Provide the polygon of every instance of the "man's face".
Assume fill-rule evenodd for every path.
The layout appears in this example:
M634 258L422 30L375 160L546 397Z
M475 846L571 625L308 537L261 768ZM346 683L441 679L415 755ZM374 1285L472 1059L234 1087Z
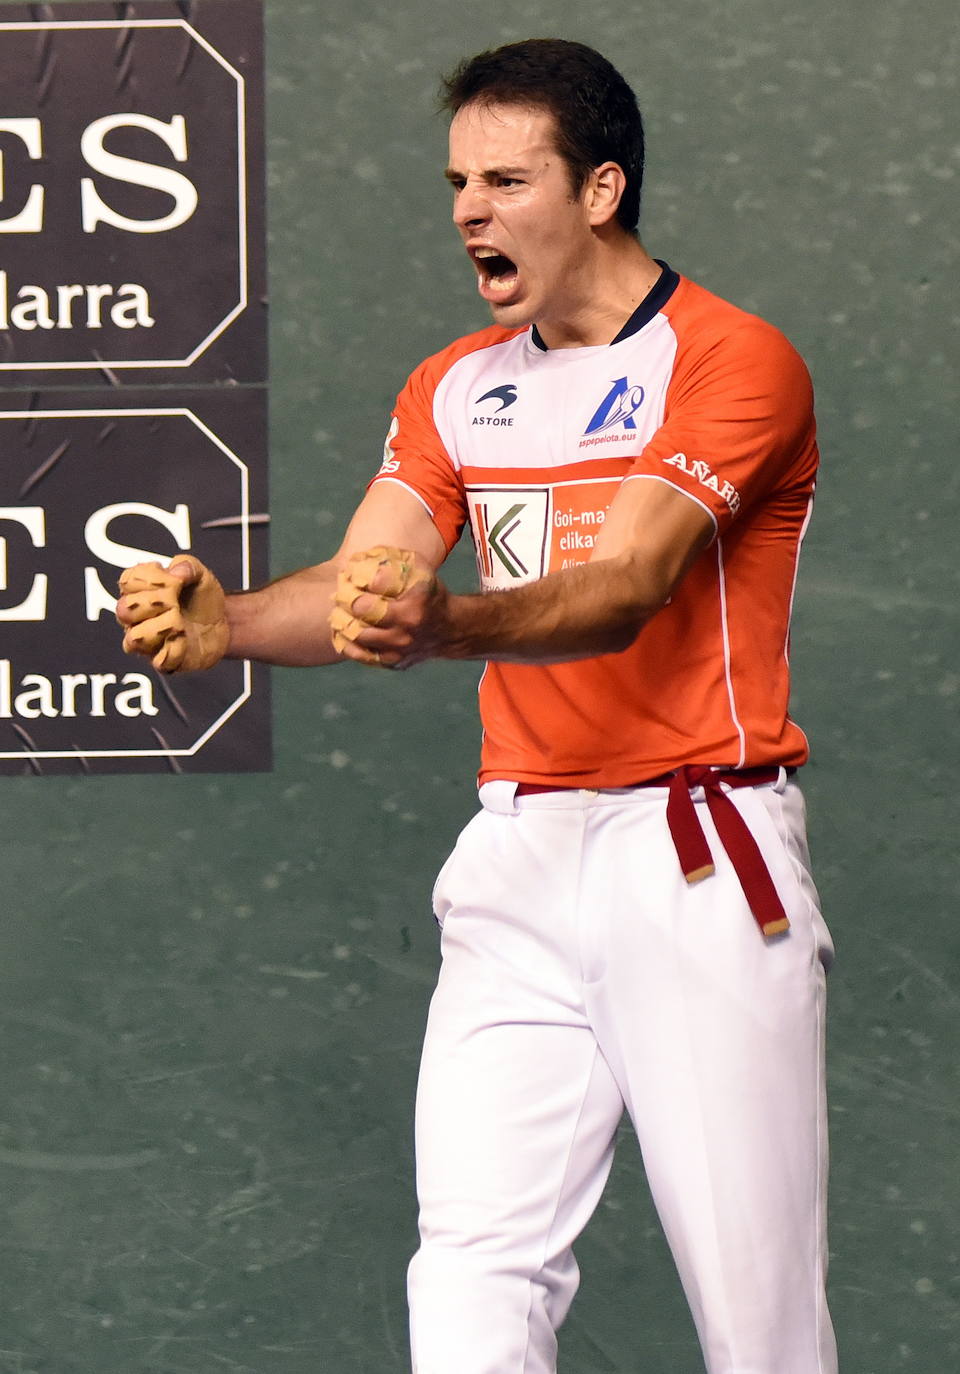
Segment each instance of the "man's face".
M479 294L490 304L496 322L510 328L537 322L541 329L554 323L567 332L585 306L589 310L591 229L585 202L586 191L574 196L569 169L555 147L553 117L547 112L523 105L465 105L451 121L450 160L446 175L454 189L454 219L477 272Z

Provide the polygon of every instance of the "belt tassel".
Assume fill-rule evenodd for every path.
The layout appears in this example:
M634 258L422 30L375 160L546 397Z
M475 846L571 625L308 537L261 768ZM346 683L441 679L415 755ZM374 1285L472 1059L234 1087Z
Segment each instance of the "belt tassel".
M670 779L667 809L667 821L686 881L693 884L714 874L715 864L691 794L700 786L704 789L705 799L721 842L736 872L755 920L764 936L772 936L787 931L790 923L760 850L752 834L722 785L732 788L776 781L779 769L715 770L704 766L685 765Z

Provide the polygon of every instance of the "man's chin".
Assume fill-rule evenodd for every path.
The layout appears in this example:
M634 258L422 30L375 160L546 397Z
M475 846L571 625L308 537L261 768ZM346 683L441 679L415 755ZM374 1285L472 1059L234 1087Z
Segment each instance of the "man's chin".
M492 316L496 324L505 328L520 328L528 326L533 323L535 317L531 305L528 301L521 299L507 302L488 301Z

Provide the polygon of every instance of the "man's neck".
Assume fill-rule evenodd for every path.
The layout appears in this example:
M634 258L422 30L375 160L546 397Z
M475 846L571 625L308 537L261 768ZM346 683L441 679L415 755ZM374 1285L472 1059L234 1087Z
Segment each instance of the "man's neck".
M580 308L570 312L567 317L548 318L536 321L537 333L548 349L600 346L611 342L655 285L663 270L637 240L621 232L612 237L598 240L595 265L590 275L590 289Z

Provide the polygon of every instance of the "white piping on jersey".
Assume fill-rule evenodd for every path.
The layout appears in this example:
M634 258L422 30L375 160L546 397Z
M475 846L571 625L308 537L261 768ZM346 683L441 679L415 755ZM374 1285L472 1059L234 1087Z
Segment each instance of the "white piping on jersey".
M783 654L785 663L789 670L789 649L792 621L799 570L800 556L804 539L812 517L814 502L814 492L811 492L807 506L807 510L798 536L794 560L794 565L788 609L786 631L783 648ZM793 723L800 731L809 749L809 742L802 728L794 721Z
M490 665L489 660L484 663L477 685L476 691L478 707L479 712L480 706L479 707L482 686ZM487 737L486 727L483 722L482 712L480 713L481 729L481 752L485 746Z
M597 485L605 483L613 483L622 484L623 478L618 475L609 477L574 478L550 483L551 488L557 489L562 487L583 485L585 481L593 485ZM491 482L489 485L494 486Z
M794 559L794 564L788 608L787 626L783 649L783 654L785 662L789 668L789 646L792 620L798 577L800 556L803 543L812 515L814 498L812 492L807 505L806 513L799 532Z
M725 673L731 717L740 741L740 753L738 761L734 766L740 768L744 766L746 754L746 741L745 732L737 714L732 676L731 651L727 613L727 606L722 544L722 537L716 541L722 632Z
M652 480L661 482L669 486L674 490L685 496L703 509L709 515L714 527L714 537L716 537L719 528L717 517L707 504L684 488L664 476L652 473L629 473L622 479L624 484L628 481L637 480Z
M377 479L377 485L389 482L401 487L415 497L418 502L422 505L431 519L435 521L435 517L434 512L423 498L421 494L408 484L397 477L389 476L385 476Z

